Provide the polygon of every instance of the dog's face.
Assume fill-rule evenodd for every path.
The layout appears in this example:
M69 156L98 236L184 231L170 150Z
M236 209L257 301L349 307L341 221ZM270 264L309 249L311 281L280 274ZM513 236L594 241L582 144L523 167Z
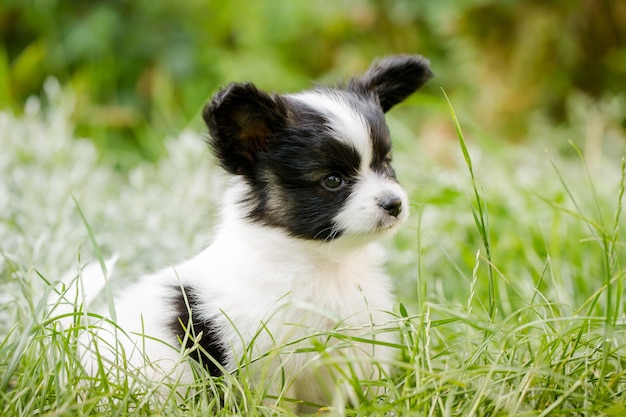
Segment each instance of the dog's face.
M409 215L407 194L398 183L391 162L391 139L384 117L385 112L417 90L432 76L427 60L418 56L398 56L388 58L372 66L365 75L351 80L346 86L334 88L322 87L292 95L269 95L250 84L233 84L218 92L202 113L212 137L210 144L222 167L231 173L242 177L248 186L247 193L234 209L241 210L250 221L269 226L281 228L290 235L304 239L326 241L346 236L374 236L392 229Z

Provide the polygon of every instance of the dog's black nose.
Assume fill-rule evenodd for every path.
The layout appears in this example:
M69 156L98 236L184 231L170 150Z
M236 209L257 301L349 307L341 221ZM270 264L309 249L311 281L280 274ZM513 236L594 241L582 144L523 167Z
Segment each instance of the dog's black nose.
M402 207L402 201L400 197L393 195L392 196L388 196L382 199L379 205L384 209L392 216L396 217L400 214Z

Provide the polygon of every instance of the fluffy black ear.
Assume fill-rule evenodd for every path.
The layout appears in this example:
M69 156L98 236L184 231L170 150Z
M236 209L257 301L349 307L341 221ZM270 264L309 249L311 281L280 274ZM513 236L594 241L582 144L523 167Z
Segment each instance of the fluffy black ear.
M267 150L268 142L273 134L285 125L287 117L286 110L279 96L272 96L258 89L251 83L233 83L219 91L203 109L203 118L209 130L211 137L209 144L224 169L231 173L241 175L251 175L259 152Z
M388 57L374 63L364 75L354 79L349 83L348 87L356 92L369 94L374 93L379 100L384 113L416 91L430 79L433 75L427 59L419 55L397 55Z

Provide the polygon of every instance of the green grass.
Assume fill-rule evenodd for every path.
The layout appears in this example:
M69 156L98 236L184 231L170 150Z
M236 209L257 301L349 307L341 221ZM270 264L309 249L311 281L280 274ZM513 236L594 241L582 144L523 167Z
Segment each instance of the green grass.
M362 398L358 405L330 411L342 415L465 416L623 416L626 412L626 354L622 201L626 174L619 146L587 165L585 153L572 143L568 158L549 148L563 144L514 146L481 137L478 129L469 127L466 137L442 98L441 114L448 118L450 130L445 155L428 151L425 140L416 145L400 117L390 113L390 125L396 137L396 168L413 201L415 210L408 224L389 245L389 269L397 285L396 354L391 376L368 384L385 387L379 398ZM76 348L76 337L84 328L82 313L78 310L71 328L63 330L46 304L49 289L45 284L91 260L117 252L122 255L115 274L119 280L190 257L208 243L217 199L225 177L212 165L199 135L190 131L168 141L168 158L154 164L143 164L124 174L102 164L90 142L76 139L68 118L72 108L72 95L50 82L47 87L52 110L40 115L35 105L20 118L0 113L0 135L3 147L0 159L0 416L166 415L289 415L288 405L265 397L262 388L253 388L246 370L210 380L198 369L198 391L195 395L163 394L159 386L122 367L109 369L125 377L114 382L102 376L88 377L82 369ZM556 137L556 128L542 128L537 136Z

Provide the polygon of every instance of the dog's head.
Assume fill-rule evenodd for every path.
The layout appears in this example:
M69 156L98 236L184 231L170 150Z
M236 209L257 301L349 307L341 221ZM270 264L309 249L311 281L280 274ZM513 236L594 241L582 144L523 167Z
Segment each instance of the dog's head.
M401 55L390 57L376 63L362 76L353 79L341 87L319 87L293 95L266 94L250 83L230 85L218 92L202 113L211 135L210 144L223 169L242 178L247 186L246 195L231 209L240 210L249 221L282 229L292 236L310 240L331 240L344 236L375 236L394 227L408 216L408 197L398 182L391 164L391 139L383 114L416 91L432 76L427 60L422 57Z

